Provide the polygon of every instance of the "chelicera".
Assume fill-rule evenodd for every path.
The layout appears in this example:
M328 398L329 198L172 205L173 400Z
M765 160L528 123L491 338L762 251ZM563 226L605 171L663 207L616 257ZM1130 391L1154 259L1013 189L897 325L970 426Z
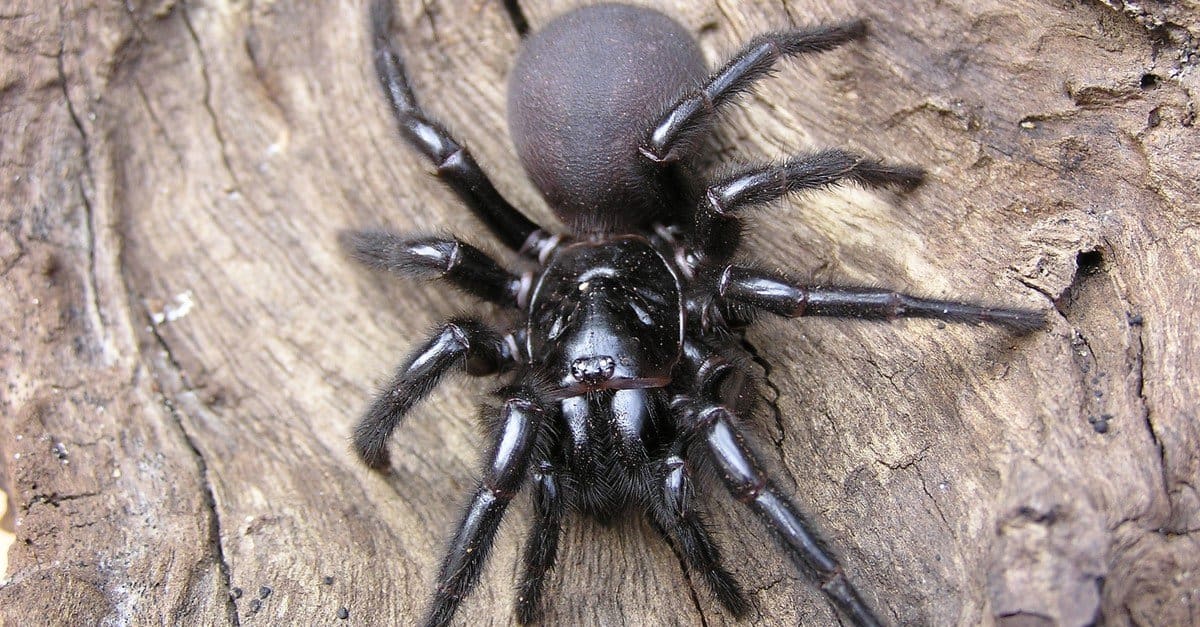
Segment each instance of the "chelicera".
M526 258L527 271L511 271L475 247L450 237L409 237L385 231L352 231L341 236L351 255L369 267L411 277L436 278L515 313L498 326L470 317L449 320L406 359L354 429L354 449L371 468L387 468L387 440L404 417L448 373L509 376L483 420L490 442L481 477L444 558L426 624L445 625L477 582L503 515L513 496L530 483L536 515L525 546L516 615L523 624L537 619L546 576L554 563L561 528L571 513L607 521L628 510L641 511L731 614L743 616L750 603L725 567L694 496L701 468L711 468L732 497L754 511L787 554L855 625L878 625L876 615L790 499L765 475L742 431L753 393L740 342L755 313L885 320L911 316L966 323L994 323L1025 332L1044 323L1040 312L928 299L878 289L807 285L734 260L740 241L739 213L788 194L843 183L911 188L923 178L920 168L891 165L832 148L710 179L697 171L697 156L718 112L785 57L832 49L865 34L862 21L767 33L753 39L718 70L710 73L691 34L671 18L646 8L608 3L561 15L523 43L508 85L509 125L522 165L569 232L556 234L534 223L501 196L469 153L419 107L391 38L391 1L373 0L370 17L377 73L404 138L433 164L437 174L502 243Z

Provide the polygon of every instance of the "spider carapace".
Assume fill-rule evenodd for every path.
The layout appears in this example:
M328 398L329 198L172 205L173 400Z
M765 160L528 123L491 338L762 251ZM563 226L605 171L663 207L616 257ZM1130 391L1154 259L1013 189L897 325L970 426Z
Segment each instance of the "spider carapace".
M759 310L787 317L824 316L887 320L910 315L964 323L996 323L1020 332L1043 325L1041 312L921 298L879 289L807 285L734 260L741 241L740 213L788 194L847 182L910 189L922 180L920 168L887 164L837 149L825 149L712 177L701 173L698 158L718 111L788 56L831 49L865 34L863 21L768 33L754 38L719 69L710 73L691 34L674 20L650 9L612 3L582 8L557 17L523 43L509 82L509 126L522 165L568 231L558 234L535 224L500 195L466 149L418 105L391 37L391 0L373 0L369 18L377 73L404 139L431 162L437 174L501 242L524 257L525 270L511 271L476 248L452 237L408 237L387 231L349 231L341 239L352 256L371 267L413 277L442 279L467 293L513 310L512 319L494 325L469 317L447 321L404 361L355 428L356 453L373 468L387 467L386 441L403 418L447 373L508 376L495 407L483 413L490 445L480 478L443 561L425 624L445 625L477 581L506 507L522 487L531 488L536 516L527 540L517 595L517 619L527 624L539 616L545 578L554 563L560 531L571 513L608 520L627 510L641 511L731 614L742 616L750 602L726 569L692 492L704 486L696 470L710 467L729 495L749 507L778 540L782 549L856 625L877 625L880 620L791 501L764 473L743 433L744 414L753 395L741 345L744 330Z

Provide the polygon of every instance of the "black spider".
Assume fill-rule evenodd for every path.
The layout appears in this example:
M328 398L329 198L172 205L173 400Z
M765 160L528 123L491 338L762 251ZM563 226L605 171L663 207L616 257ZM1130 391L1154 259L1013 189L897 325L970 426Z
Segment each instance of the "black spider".
M792 558L855 625L874 625L880 622L790 500L765 476L743 436L741 420L752 392L738 346L756 309L788 317L815 315L890 320L907 315L970 323L994 322L1025 332L1044 323L1040 312L926 299L876 289L803 285L757 268L730 263L740 241L739 212L798 191L825 188L843 181L908 188L920 182L920 168L887 165L839 150L826 150L749 168L718 180L703 179L691 170L717 111L788 55L829 50L865 33L861 20L757 36L717 72L710 74L691 35L672 19L648 9L610 3L579 9L557 18L523 44L509 83L509 125L523 165L558 217L572 226L570 235L550 234L505 201L465 149L418 107L390 37L391 2L375 0L370 13L376 69L405 139L434 163L437 173L501 242L538 263L535 270L515 274L457 238L407 237L381 230L343 233L343 243L362 264L408 276L442 278L465 292L518 311L520 320L498 331L474 317L451 320L407 358L355 428L354 443L359 456L374 469L387 467L386 441L403 418L447 372L461 371L478 376L512 371L511 384L498 390L501 406L483 415L492 444L479 483L443 561L427 625L445 625L476 583L507 505L528 479L532 479L536 519L526 546L517 603L518 619L525 624L537 618L546 574L553 565L561 526L569 510L607 521L625 510L639 507L732 614L744 616L750 604L722 563L693 498L696 467L712 467L732 496L756 513Z

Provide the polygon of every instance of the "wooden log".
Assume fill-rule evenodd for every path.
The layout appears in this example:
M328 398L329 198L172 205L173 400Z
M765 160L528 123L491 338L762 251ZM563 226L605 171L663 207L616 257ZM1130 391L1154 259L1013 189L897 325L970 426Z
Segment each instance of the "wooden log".
M426 604L442 550L470 489L483 445L474 410L492 382L451 381L410 417L393 442L396 471L385 478L362 468L349 451L349 427L405 351L439 320L464 309L505 316L440 287L405 284L355 268L336 246L340 228L386 225L403 231L454 232L512 262L397 137L370 67L363 3L11 0L2 11L0 63L0 371L0 483L12 506L0 525L14 535L0 600L5 625L37 617L57 623L336 623L342 607L354 623L412 624ZM896 624L1200 624L1200 449L1197 308L1200 148L1195 129L1197 4L979 2L655 2L693 31L714 66L757 32L857 15L870 20L869 38L838 51L790 61L724 118L714 153L722 160L759 161L825 145L929 167L929 182L906 196L849 189L791 199L757 213L747 250L759 263L818 281L880 285L931 296L1046 308L1051 326L1028 337L928 322L765 321L750 335L763 366L759 450L836 550L872 605ZM522 173L505 130L505 77L520 41L503 2L400 1L398 36L421 101L466 142L506 196L544 224L551 215ZM545 624L723 624L733 622L638 516L606 528L572 519L549 588ZM756 604L751 620L766 624L836 624L830 604L787 561L756 522L712 485L704 499L732 570ZM523 497L511 509L482 582L458 614L462 624L508 624L529 507ZM533 30L578 1L523 0L519 4Z

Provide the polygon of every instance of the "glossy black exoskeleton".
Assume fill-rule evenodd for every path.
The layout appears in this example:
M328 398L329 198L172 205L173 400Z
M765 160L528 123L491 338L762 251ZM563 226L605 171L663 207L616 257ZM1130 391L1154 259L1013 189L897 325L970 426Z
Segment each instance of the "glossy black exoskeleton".
M354 257L372 268L444 280L477 297L510 308L519 316L498 331L474 317L448 321L407 358L356 426L355 451L374 469L387 467L386 441L405 415L449 372L479 376L510 372L510 384L497 391L501 404L484 418L492 444L479 481L441 567L427 625L445 625L476 583L507 505L526 482L532 483L535 521L526 546L517 604L518 620L527 623L537 618L546 574L554 563L561 526L571 511L605 521L629 509L641 510L731 613L741 617L750 605L726 569L693 498L696 465L712 466L730 494L757 514L800 569L814 579L842 613L856 625L877 625L879 620L789 499L764 474L743 434L741 416L752 393L739 346L752 312L759 310L790 317L815 315L887 320L908 315L971 323L993 322L1024 332L1042 325L1041 312L926 299L878 289L804 285L731 260L740 243L739 212L797 191L825 188L841 182L908 188L920 182L921 169L884 164L832 148L710 179L695 173L696 157L717 110L766 74L782 57L834 48L865 33L862 21L760 35L711 75L690 33L668 17L648 9L610 3L582 8L555 19L524 43L509 82L510 130L528 175L571 233L556 235L539 227L503 199L467 151L418 106L390 37L391 0L373 0L370 19L378 75L404 138L431 161L437 173L502 243L524 255L533 269L512 273L477 249L454 238L409 238L386 231L344 232L342 242Z

